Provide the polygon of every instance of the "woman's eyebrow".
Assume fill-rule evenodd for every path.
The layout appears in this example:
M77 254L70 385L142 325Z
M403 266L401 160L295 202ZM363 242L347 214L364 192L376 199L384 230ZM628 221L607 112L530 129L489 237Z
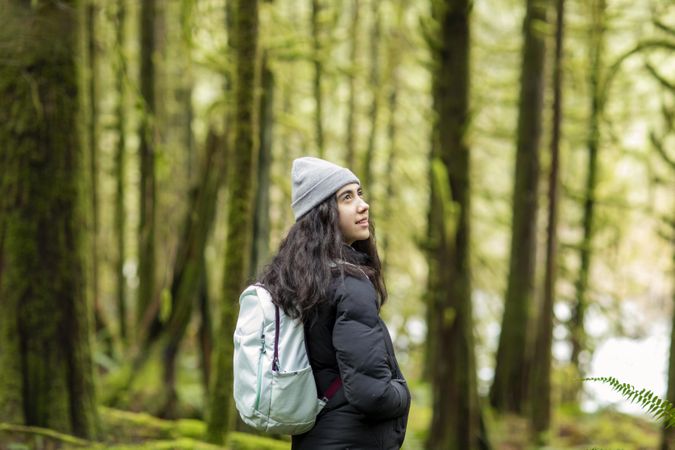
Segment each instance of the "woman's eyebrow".
M338 194L338 198L342 198L343 197L347 194L351 194L354 195L355 191L352 189L348 189L350 190L343 191L342 193Z

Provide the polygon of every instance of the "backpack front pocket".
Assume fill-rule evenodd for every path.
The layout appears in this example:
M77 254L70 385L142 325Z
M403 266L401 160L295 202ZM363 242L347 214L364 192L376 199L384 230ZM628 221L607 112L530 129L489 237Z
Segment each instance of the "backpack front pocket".
M280 372L273 371L271 409L271 417L275 420L282 423L308 423L308 418L315 418L318 413L323 407L326 404L317 398L314 378L311 366L296 371Z

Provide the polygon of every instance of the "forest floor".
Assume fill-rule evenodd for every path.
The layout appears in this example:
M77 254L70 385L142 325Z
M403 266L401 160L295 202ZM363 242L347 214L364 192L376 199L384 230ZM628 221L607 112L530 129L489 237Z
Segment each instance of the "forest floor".
M289 439L272 439L239 432L230 433L227 445L223 448L202 441L205 431L205 422L193 419L163 420L144 413L136 413L101 407L101 418L103 435L101 442L90 442L49 430L33 427L23 427L0 423L0 450L80 450L84 449L101 450L158 450L181 449L208 450L290 450ZM657 450L660 429L653 423L633 416L611 411L604 411L590 415L584 415L556 412L556 426L548 446L542 447L528 445L526 441L527 427L523 419L512 417L503 418L498 421L488 417L491 439L495 450ZM427 409L413 407L410 416L409 429L403 450L423 450L431 412Z

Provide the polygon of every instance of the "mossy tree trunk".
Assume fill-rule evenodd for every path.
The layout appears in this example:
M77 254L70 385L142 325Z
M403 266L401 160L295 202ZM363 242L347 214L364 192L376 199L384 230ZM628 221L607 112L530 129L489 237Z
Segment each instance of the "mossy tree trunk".
M668 391L667 398L670 403L675 403L675 311L672 314L670 333L670 357L668 361ZM668 428L664 428L661 434L661 450L670 450L675 449L675 430L672 426ZM675 222L674 222L670 232L672 233L671 244L673 253L672 268L673 272L675 272ZM673 304L675 306L675 286L672 287L673 292L672 296Z
M253 241L250 269L250 275L253 276L268 262L269 252L270 228L270 173L272 161L272 143L274 120L273 113L275 84L274 75L269 65L267 53L263 52L261 68L261 93L259 101L259 126L258 131L259 137L256 193L255 198L255 207Z
M381 22L379 6L380 2L373 1L371 4L371 10L372 26L370 38L370 61L369 86L371 92L370 109L368 113L371 122L367 145L363 158L362 170L361 171L363 177L362 182L368 189L372 190L372 182L373 178L372 169L372 164L375 152L381 96L380 75L380 54L379 45L381 38Z
M545 432L549 429L551 420L551 390L552 344L556 274L559 176L559 151L562 116L562 63L564 16L564 0L556 0L556 20L555 53L553 64L553 91L551 149L551 161L548 190L548 215L545 276L542 301L540 307L537 322L534 357L532 361L530 422L539 442L545 444L546 436Z
M346 139L345 146L346 153L345 160L346 166L355 170L356 155L355 140L356 104L356 75L359 64L358 55L360 11L360 0L351 0L351 9L352 15L350 29L350 64L347 70L347 78L349 94L347 106Z
M433 339L432 372L433 414L426 448L452 450L469 450L481 448L480 408L476 381L471 293L470 246L470 150L465 139L469 117L469 82L470 2L466 0L447 0L443 2L432 2L433 17L438 23L439 35L432 47L434 58L433 91L436 120L433 131L431 174L430 232L431 236L429 289Z
M317 150L319 157L323 157L324 153L323 110L323 94L322 90L323 64L323 52L321 36L321 22L320 22L322 6L322 0L311 0L311 28L312 32L313 60L314 72L313 87L315 102L315 135Z
M584 197L582 225L583 235L579 251L580 266L578 277L575 284L576 291L570 326L570 332L572 347L571 362L581 377L587 369L580 358L581 352L587 349L586 336L584 324L586 311L588 307L588 290L592 256L592 247L594 232L596 193L598 170L598 157L600 138L600 124L604 102L602 98L601 74L604 49L605 17L606 4L605 0L594 0L588 3L591 9L589 74L590 98L590 110L587 141L588 157L588 169ZM575 398L570 400L577 400L581 385L577 385L574 394Z
M513 212L509 271L503 318L496 359L495 375L490 391L490 402L497 411L504 412L525 413L527 394L528 357L527 350L534 283L539 170L539 146L541 133L544 74L545 37L542 33L542 24L546 22L548 0L527 0L523 31L524 40L522 54L515 171L513 197Z
M156 45L155 33L156 5L155 0L142 0L140 10L140 91L143 103L143 108L140 120L139 134L140 182L140 214L138 238L139 242L139 285L137 294L136 320L141 336L152 321L154 315L150 307L154 303L155 291L155 272L156 194L154 121L156 108L155 99L155 64L153 58Z
M119 334L122 342L126 343L128 334L127 325L127 308L126 285L124 274L124 263L126 255L125 245L126 223L125 202L126 188L126 124L127 120L126 109L127 96L125 83L126 71L126 65L125 48L126 0L117 0L117 6L115 27L116 45L117 51L115 73L115 85L118 97L115 111L116 121L115 125L117 137L114 166L116 189L114 219L115 238L116 246L115 272L117 296L117 315L119 326Z
M76 61L85 48L81 45L84 14L76 1L42 2L4 1L0 5L0 96L5 104L0 110L0 300L0 421L49 428L87 438L97 437L98 424L90 343L90 311L86 293L84 216L89 203L83 192L87 157L78 110L82 106Z
M180 241L174 266L171 288L172 310L163 331L161 340L164 371L163 374L164 404L160 413L163 417L176 418L177 395L176 386L176 358L194 309L198 303L205 270L205 262L204 253L207 240L215 215L218 190L224 180L226 152L222 139L211 130L207 136L205 156L200 169L199 184L192 189L184 223L182 237Z
M384 217L391 217L396 205L396 182L394 176L399 149L399 139L398 135L399 125L397 119L399 108L399 101L398 94L401 87L400 72L400 47L401 43L400 34L403 18L403 6L401 1L396 1L395 8L396 25L391 30L387 40L386 55L387 62L385 70L387 78L387 105L388 117L386 133L387 139L386 147L388 152L384 178L385 186L384 206L387 213L383 214ZM389 259L388 253L392 239L390 232L391 227L387 226L382 237L382 265L385 271L385 280L389 267L388 263Z
M99 104L98 89L99 78L98 69L98 55L99 51L96 32L98 8L97 0L86 0L86 13L87 67L87 87L88 91L87 100L88 107L87 122L87 140L89 167L88 174L89 178L89 189L91 218L90 261L90 286L93 305L96 333L105 335L109 332L100 303L99 284L99 215L98 194L99 190L98 171L98 108ZM108 334L105 338L106 351L111 352L110 336Z
M668 379L667 400L675 405L675 309L672 313L671 326L670 351L668 371ZM670 450L675 449L675 429L669 427L663 429L661 437L661 450ZM671 238L672 262L672 268L675 272L675 217L670 228ZM673 286L672 301L675 306L675 286Z
M233 421L231 400L232 396L232 338L239 297L249 272L250 248L252 241L256 163L256 115L257 103L255 99L257 84L256 72L258 39L258 0L237 0L234 25L234 60L235 72L233 90L234 101L232 158L227 186L229 192L228 221L220 322L215 341L215 361L211 383L207 420L207 438L210 442L222 444Z

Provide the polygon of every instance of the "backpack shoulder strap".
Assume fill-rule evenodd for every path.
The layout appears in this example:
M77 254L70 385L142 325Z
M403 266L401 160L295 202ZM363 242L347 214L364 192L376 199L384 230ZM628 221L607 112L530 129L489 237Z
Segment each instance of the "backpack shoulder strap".
M259 284L251 285L251 288L254 289L257 295L260 300L260 304L266 321L273 321L275 316L275 306L272 300L270 292L263 286Z

